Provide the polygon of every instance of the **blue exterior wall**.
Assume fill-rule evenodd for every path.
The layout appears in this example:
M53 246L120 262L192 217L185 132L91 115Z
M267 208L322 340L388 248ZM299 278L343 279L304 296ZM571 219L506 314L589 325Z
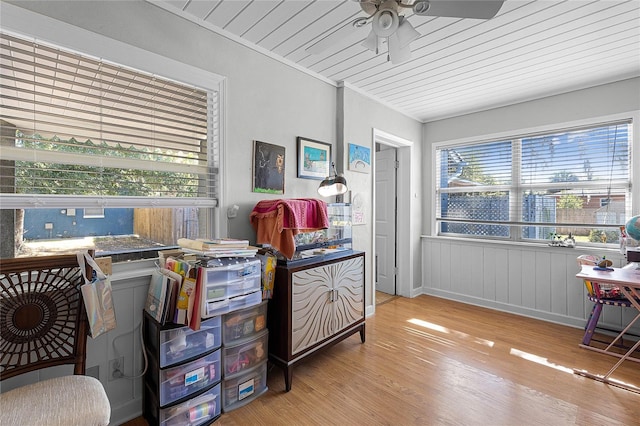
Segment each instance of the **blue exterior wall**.
M104 218L84 218L84 209L79 208L75 210L75 215L67 215L67 209L26 209L24 217L25 240L35 240L95 236L118 235L128 235L133 234L133 215L134 209L116 208L104 209ZM44 229L47 223L52 225L52 229Z

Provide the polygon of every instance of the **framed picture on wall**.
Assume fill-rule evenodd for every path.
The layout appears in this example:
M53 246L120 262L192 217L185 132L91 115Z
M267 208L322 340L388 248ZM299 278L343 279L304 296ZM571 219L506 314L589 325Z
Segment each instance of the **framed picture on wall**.
M321 180L330 175L331 150L331 144L310 139L298 136L297 139L297 177L301 178Z
M253 164L253 192L275 194L284 194L285 161L285 147L258 141L254 141Z
M348 170L364 173L369 173L371 166L371 161L370 148L362 146L349 143L348 146L349 149L348 154Z

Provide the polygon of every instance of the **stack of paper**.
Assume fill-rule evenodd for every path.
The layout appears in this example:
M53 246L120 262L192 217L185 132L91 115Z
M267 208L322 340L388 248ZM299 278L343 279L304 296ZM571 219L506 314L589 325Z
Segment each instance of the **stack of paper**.
M178 244L184 252L198 254L204 256L217 258L224 257L254 257L257 253L259 248L250 246L248 240L230 239L231 238L207 240L180 238Z

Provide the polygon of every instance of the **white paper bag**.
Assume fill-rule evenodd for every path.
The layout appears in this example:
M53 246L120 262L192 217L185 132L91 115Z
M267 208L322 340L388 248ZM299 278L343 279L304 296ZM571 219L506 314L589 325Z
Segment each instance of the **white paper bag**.
M81 252L77 254L79 264L85 283L81 288L89 324L91 337L95 338L100 335L116 328L116 323L115 312L113 304L111 283L109 277L105 275L92 257L86 252ZM92 281L86 278L86 274L85 259L87 264L92 267L94 272Z

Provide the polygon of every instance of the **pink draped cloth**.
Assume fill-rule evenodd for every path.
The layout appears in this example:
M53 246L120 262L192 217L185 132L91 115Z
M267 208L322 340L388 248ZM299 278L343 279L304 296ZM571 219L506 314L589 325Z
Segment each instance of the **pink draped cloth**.
M290 259L295 252L295 243L294 236L301 232L309 232L328 228L329 224L326 204L323 200L311 199L278 199L260 201L254 208L250 215L250 221L257 235L257 244L269 244Z

